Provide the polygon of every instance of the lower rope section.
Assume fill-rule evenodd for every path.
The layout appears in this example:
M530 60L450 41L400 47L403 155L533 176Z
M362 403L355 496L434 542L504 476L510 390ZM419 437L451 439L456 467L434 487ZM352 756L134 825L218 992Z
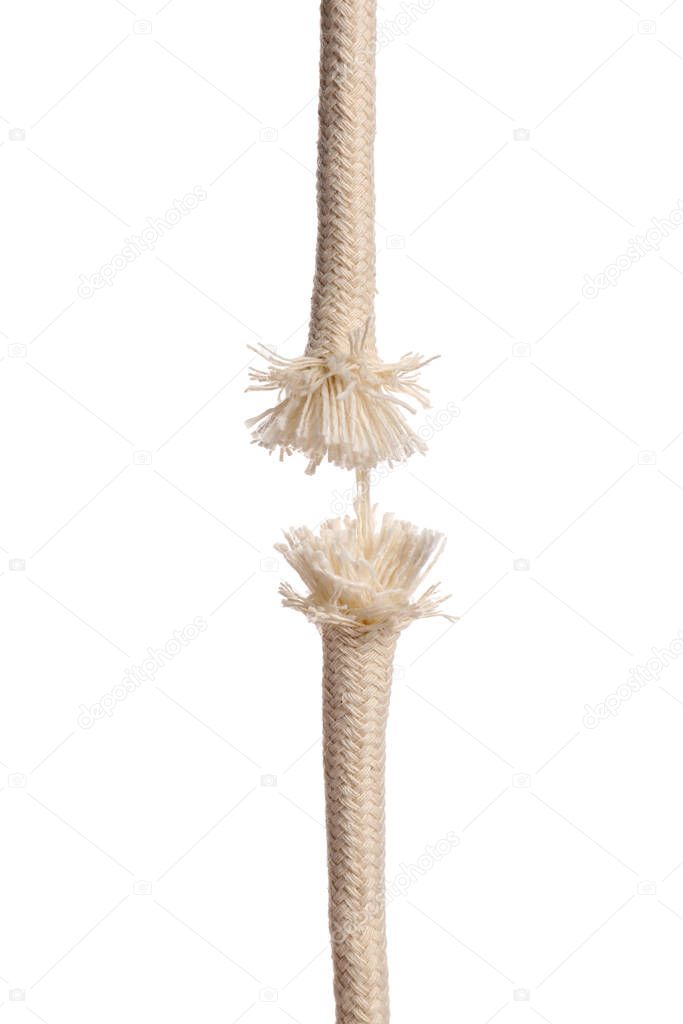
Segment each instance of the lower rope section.
M385 739L394 653L398 632L389 626L365 627L327 624L322 627L324 658L323 683L323 748L325 779L329 880L329 911L332 946L337 1024L389 1024L389 1010L385 914L385 831L384 808Z
M303 612L322 632L324 655L323 702L323 738L329 873L329 912L332 943L337 1024L389 1024L389 1006L386 957L384 853L384 790L385 738L394 652L399 633L414 620L442 614L437 586L416 594L443 546L443 537L387 515L378 526L371 508L367 473L358 473L357 517L326 521L317 535L305 528L289 531L277 549L299 574L308 591L301 595L288 584L280 586L285 605Z

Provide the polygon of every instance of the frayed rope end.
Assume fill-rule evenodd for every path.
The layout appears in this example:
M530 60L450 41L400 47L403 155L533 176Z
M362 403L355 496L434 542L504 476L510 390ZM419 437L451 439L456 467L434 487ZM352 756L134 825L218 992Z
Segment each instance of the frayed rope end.
M250 370L250 391L279 391L280 402L246 422L256 443L271 451L279 450L281 458L298 450L310 460L306 472L311 475L325 458L344 469L370 469L383 462L392 463L403 461L416 452L425 454L426 445L406 423L403 411L414 413L410 400L426 408L429 404L426 390L418 383L417 372L431 360L409 353L395 363L383 363L374 351L365 351L361 340L351 341L349 352L329 352L287 360L264 347L252 349L268 360L268 368Z
M377 530L372 523L367 531L358 520L347 517L323 522L318 536L306 527L285 533L286 542L275 547L297 572L310 591L304 597L286 583L280 587L284 605L301 612L318 625L345 625L364 630L382 626L400 630L416 619L435 616L456 620L440 610L447 597L437 596L438 586L431 586L413 600L413 595L442 551L445 541L442 535L430 530L422 530L387 513Z

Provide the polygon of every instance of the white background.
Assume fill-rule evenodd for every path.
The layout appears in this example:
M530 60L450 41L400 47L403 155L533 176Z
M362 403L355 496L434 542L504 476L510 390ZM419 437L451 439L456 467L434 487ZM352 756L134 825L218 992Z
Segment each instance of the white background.
M2 699L0 1024L180 1021L316 1024L333 1019L327 934L320 744L320 643L313 626L280 607L272 545L286 526L317 523L347 504L349 475L325 467L311 480L296 457L282 465L249 444L243 420L264 407L263 396L245 394L250 345L262 341L289 356L303 351L313 264L318 12L316 1L237 3L130 0L5 1L0 36L2 280L0 312ZM603 720L583 719L682 630L683 405L680 400L683 227L630 266L628 241L674 211L683 195L680 98L683 87L683 3L617 0L436 2L383 5L378 148L379 340L385 358L414 350L443 357L425 371L434 411L416 415L431 452L383 478L374 492L381 507L448 535L439 573L460 623L431 620L411 626L400 642L389 735L387 877L402 892L388 907L394 1021L530 1022L678 1021L683 1013L682 661L673 660ZM79 726L79 705L91 706L199 615L209 627L89 730ZM77 288L197 186L207 198L88 299ZM451 831L458 845L422 875L410 865ZM616 283L588 298L583 283L626 254Z

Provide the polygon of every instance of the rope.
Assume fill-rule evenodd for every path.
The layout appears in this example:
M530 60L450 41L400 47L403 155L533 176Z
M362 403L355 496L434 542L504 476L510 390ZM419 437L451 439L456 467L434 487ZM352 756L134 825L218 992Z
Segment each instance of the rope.
M249 421L255 442L282 457L297 450L309 458L308 472L312 474L323 459L357 472L356 516L326 521L316 535L305 527L285 532L285 544L275 545L306 584L309 593L301 596L288 583L280 586L285 605L302 612L322 630L324 658L323 736L329 877L329 909L337 1024L389 1024L384 885L384 789L385 737L394 650L399 632L415 619L442 613L436 586L414 596L442 547L441 536L386 515L377 527L370 500L368 470L382 462L391 465L425 449L425 443L408 427L402 412L413 411L409 400L427 404L416 374L426 361L410 352L394 363L382 363L376 351L374 316L376 281L374 173L376 0L322 0L318 165L318 232L309 339L304 356L288 360L264 348L268 366L251 372L252 390L277 392L277 403Z
M324 458L346 469L371 468L385 461L390 465L427 450L424 441L407 424L403 411L414 412L413 403L428 405L426 393L417 380L417 371L429 361L410 351L392 363L383 363L377 352L374 316L376 281L374 170L376 0L322 0L318 164L318 228L315 272L308 343L303 357L287 359L264 347L257 350L267 361L267 367L250 370L251 390L278 392L278 402L248 421L256 443L283 456L299 450L309 459L307 472L312 474Z
M325 776L329 881L329 911L338 1024L386 1024L390 1020L386 955L384 880L384 785L385 737L396 631L385 626L363 631L355 627L328 625L322 628L324 657L323 680L323 751Z
M372 319L376 287L374 218L375 214L374 187L375 87L376 0L322 0L318 162L318 238L311 320L307 356L325 351L347 351L351 338L360 334L370 325L371 337L367 339L366 351L375 351Z

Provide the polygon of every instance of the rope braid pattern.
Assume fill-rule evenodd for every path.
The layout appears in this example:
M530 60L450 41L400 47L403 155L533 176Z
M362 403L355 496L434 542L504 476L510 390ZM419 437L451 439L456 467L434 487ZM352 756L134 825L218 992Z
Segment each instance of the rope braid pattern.
M333 625L323 627L323 739L328 847L329 911L338 1024L389 1024L389 1007L385 928L384 837L384 783L385 737L394 650L398 633L390 628L379 627L368 631Z
M317 355L331 351L348 351L350 339L370 325L366 345L366 352L375 352L374 326L372 322L376 275L374 172L375 106L375 0L322 0L318 162L318 231L316 265L309 339L306 355Z
M298 450L309 459L307 472L313 473L323 459L358 473L356 516L329 520L315 533L304 527L285 532L285 542L275 546L305 583L308 592L300 595L287 583L280 588L284 604L305 614L323 633L323 736L329 876L329 909L337 1024L389 1024L384 887L384 786L385 738L394 651L399 632L415 619L440 614L440 598L434 585L414 596L444 545L442 536L385 514L378 525L369 498L369 470L381 462L392 464L426 448L423 441L406 425L404 411L414 412L409 400L426 406L426 393L416 377L425 360L410 352L394 363L382 363L376 350L374 312L375 281L374 180L376 0L321 0L321 86L319 110L318 231L315 278L308 345L302 357L288 360L264 348L268 368L251 370L252 390L278 392L278 403L250 420L254 442L283 456Z
M384 363L378 356L375 337L374 304L376 281L374 171L376 0L322 0L318 164L318 228L316 264L308 344L303 357L286 359L264 346L256 350L269 364L251 371L251 391L277 391L279 402L248 421L254 442L282 457L297 450L309 458L308 472L312 474L324 458L343 468L355 469L402 461L414 453L426 451L425 443L406 423L404 412L414 413L413 403L428 406L426 391L418 384L417 373L428 360L409 352L393 363Z
M323 755L325 775L329 882L329 913L338 1024L388 1024L389 1014L385 927L384 874L385 845L384 807L385 737L394 651L400 631L415 619L439 614L440 601L433 586L414 599L414 592L431 568L443 545L442 536L386 515L377 527L370 507L367 474L359 472L356 517L327 521L316 535L304 527L285 534L287 543L275 546L304 580L309 592L301 597L286 583L280 587L286 605L302 612L319 626L323 640Z

